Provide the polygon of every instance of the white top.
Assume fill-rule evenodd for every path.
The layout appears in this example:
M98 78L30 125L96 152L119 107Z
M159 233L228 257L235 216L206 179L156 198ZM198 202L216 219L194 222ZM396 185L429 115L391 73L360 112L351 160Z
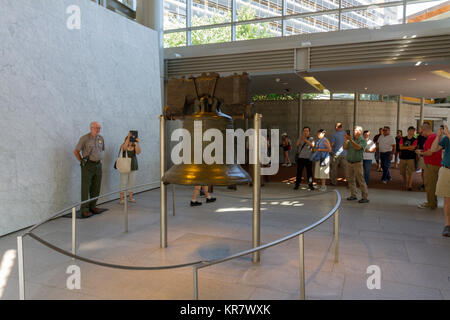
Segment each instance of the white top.
M379 148L380 153L388 152L392 152L392 145L396 145L396 142L394 136L390 135L387 136L381 135L378 140Z
M371 152L364 152L363 157L364 160L375 160L375 152L369 153ZM375 144L370 138L367 142L367 144L366 149L370 150Z

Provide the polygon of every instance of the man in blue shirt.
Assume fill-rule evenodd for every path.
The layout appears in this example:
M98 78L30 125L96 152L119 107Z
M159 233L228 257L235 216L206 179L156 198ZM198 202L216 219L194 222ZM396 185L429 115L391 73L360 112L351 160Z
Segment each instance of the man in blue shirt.
M330 177L331 177L331 185L337 185L337 181L338 171L339 165L343 170L345 175L347 163L346 158L346 150L344 150L343 145L345 140L345 136L346 132L343 129L342 123L338 122L336 125L336 131L330 140L332 148L330 168L331 173Z
M443 155L442 166L439 171L438 181L436 187L436 196L444 197L444 203L445 227L442 235L450 238L450 135L449 130L447 125L443 125L440 129L430 149L434 152L444 149Z

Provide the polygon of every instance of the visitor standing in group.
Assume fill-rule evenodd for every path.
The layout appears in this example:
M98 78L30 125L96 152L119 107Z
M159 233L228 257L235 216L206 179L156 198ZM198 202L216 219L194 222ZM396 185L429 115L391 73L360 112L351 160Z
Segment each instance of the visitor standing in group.
M395 139L390 133L390 129L387 125L383 129L383 133L378 139L377 144L379 148L380 156L380 161L382 169L382 176L381 181L386 184L387 182L392 180L392 178L389 170L394 153L395 155L396 145Z
M308 186L308 190L314 190L313 184L312 163L310 159L312 151L315 145L314 138L310 136L310 127L304 127L302 136L297 140L296 146L297 150L296 157L297 168L296 181L294 189L297 190L300 185L303 173L303 169L306 169L307 182Z
M346 173L346 163L347 165L346 156L346 151L343 147L346 132L343 130L343 126L341 122L337 122L335 128L335 132L331 138L330 141L332 147L332 151L330 156L331 164L330 168L331 170L331 185L337 185L337 180L339 167L343 168L344 176Z
M287 134L288 133L283 133L282 136L282 142L281 146L283 150L284 162L282 165L288 167L289 167L292 165L290 160L289 153L292 147L291 146L291 142Z
M396 145L395 156L394 163L394 167L397 168L399 164L399 159L400 151L399 144L401 139L403 135L402 130L397 130L397 136L395 137Z
M437 137L437 134L433 133L431 127L427 122L422 125L422 135L427 138L424 144L423 150L419 150L415 151L420 155L423 156L425 164L424 177L425 190L427 195L427 202L418 205L419 209L420 208L436 209L438 204L436 194L436 186L438 178L439 171L442 165L442 149L435 151L431 150L431 147L434 141Z
M366 130L363 132L363 136L367 143L367 145L364 152L363 158L364 178L367 186L369 186L371 165L375 159L376 145L370 138L370 131Z
M415 151L417 147L417 139L414 137L415 129L413 126L409 127L407 132L407 136L401 138L399 142L400 156L400 173L403 178L404 183L405 187L408 191L412 191L412 182L413 174L415 171L415 161L416 155Z
M320 129L317 134L318 140L314 149L315 155L313 156L315 160L314 167L314 178L321 180L321 186L318 191L326 191L327 189L326 184L326 180L330 178L330 158L331 146L329 140L325 137L326 133L325 129Z
M380 157L379 147L377 143L379 138L382 134L383 132L383 128L379 128L379 132L378 134L374 136L373 141L375 143L376 147L375 158L377 165L377 172L381 172L381 168Z

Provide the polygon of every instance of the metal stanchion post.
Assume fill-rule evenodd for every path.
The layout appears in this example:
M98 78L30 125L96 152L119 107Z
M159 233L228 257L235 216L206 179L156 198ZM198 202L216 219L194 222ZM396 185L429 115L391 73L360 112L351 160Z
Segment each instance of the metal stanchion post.
M193 284L194 292L194 300L198 300L198 269L195 265L193 268L193 274L194 286Z
M167 248L167 191L166 186L163 182L162 179L164 175L165 171L165 120L163 115L160 115L160 244L161 248Z
M172 184L172 204L173 212L173 216L175 216L175 186L176 185Z
M305 277L304 258L304 235L300 233L299 238L299 251L300 255L299 260L300 282L300 298L301 300L305 300Z
M128 201L127 196L128 190L127 190L125 191L124 192L124 220L125 218L124 225L124 232L127 233L128 231Z
M72 254L75 255L76 253L76 207L73 207L72 210ZM75 258L72 258L72 260L75 260Z
M254 156L253 158L255 162L253 166L253 244L253 248L259 247L260 243L260 214L261 186L260 155L260 141L261 115L256 113L254 117ZM260 251L252 253L252 260L254 264L260 261Z
M25 300L25 289L24 268L24 260L23 241L23 237L18 235L17 240L17 244L18 262L19 282L19 299L21 300Z
M335 257L335 263L338 263L339 259L339 210L337 210L334 215L334 231Z

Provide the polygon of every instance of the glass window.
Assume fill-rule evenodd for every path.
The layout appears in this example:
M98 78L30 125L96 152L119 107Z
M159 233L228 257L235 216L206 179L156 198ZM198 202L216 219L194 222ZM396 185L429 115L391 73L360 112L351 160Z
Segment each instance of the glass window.
M192 45L208 44L213 43L227 42L231 41L231 27L222 27L218 28L211 28L200 30L195 30L191 32L191 41Z
M186 46L186 32L175 32L173 33L165 33L164 36L164 46L165 48Z
M231 10L232 0L192 0L192 6L191 10L192 14L191 25L196 26L209 25L222 23L227 22L231 22L231 18L232 8Z
M265 38L276 37L281 37L281 19L280 21L276 21L261 23L257 23L245 24L236 26L236 40L244 40Z
M306 17L291 19L286 19L286 35L291 35L322 32L334 31L338 30L338 14L329 14L327 15L318 15Z
M422 3L412 4L408 4L406 8L406 22L411 23L424 21L431 20L437 20L444 19L449 17L450 5L448 0L442 1L434 1Z
M328 1L318 0L288 0L287 2L286 15L298 14L299 13L313 12L334 9L339 9L339 0L332 0Z
M357 10L350 12L343 12L341 18L341 30L353 29L374 28L378 28L385 25L393 25L402 23L402 17L403 7L399 6L380 8L375 6L371 6L367 9L363 10Z
M360 100L378 101L380 100L380 95L376 94L360 94Z
M182 28L186 28L186 0L177 0L175 1L164 1L164 30L177 29Z
M237 7L236 12L237 20L240 21L250 20L259 18L277 16L282 16L282 0L236 0Z
M399 1L397 0L342 0L342 8L346 8L350 7L368 5L374 5L382 3L387 3L395 1Z
M354 100L354 93L333 93L333 100Z

